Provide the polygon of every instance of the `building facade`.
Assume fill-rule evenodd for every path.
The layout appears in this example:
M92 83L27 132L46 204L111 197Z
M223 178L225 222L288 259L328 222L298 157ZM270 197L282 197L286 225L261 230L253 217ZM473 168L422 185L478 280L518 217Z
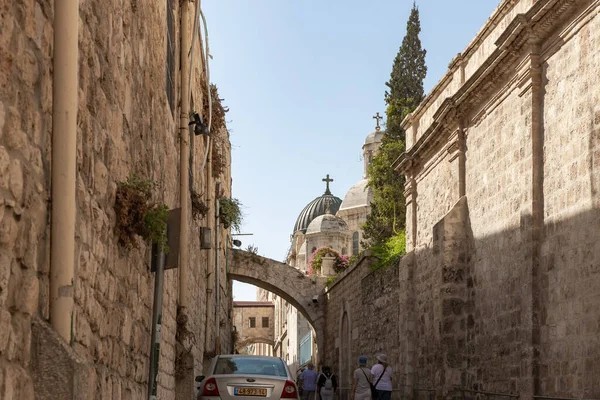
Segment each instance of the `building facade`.
M540 396L600 398L600 189L600 5L599 1L551 0L503 0L468 47L450 63L449 70L417 109L402 123L407 133L406 153L395 166L406 178L407 220L407 252L400 266L400 355L401 383L409 387L439 388L450 392L454 386L505 393L519 393L523 399Z
M237 340L236 347L236 352L259 355L272 355L274 342L274 304L269 301L233 301L233 328L236 333Z
M378 128L368 135L363 145L364 173L360 180L350 188L343 200L333 195L330 189L331 180L328 175L322 180L326 182L326 188L324 194L316 198L304 207L297 219L291 237L291 244L286 259L287 264L308 275L311 256L320 248L331 248L341 255L357 255L362 251L361 242L363 236L361 227L370 211L371 189L367 187L368 177L368 167L373 156L377 154L384 133ZM257 298L262 301L272 301L275 306L275 335L274 354L284 359L294 375L310 361L315 361L318 349L316 344L315 331L301 313L282 298L262 289L258 289ZM325 262L320 274L331 276L335 274L332 268L325 268Z
M194 3L171 1L148 2L13 0L0 3L0 399L147 399L150 360L155 273L152 269L151 246L137 234L128 245L122 243L132 225L145 226L136 206L121 214L116 204L124 205L124 188L143 195L130 197L172 210L181 208L178 228L184 247L170 247L170 253L181 256L165 272L156 394L160 399L193 398L195 375L201 375L215 353L231 351L231 290L225 274L227 230L215 224L215 200L222 195L231 197L230 150L228 131L213 114L211 133L212 158L203 164L208 141L188 130L187 113L196 111L205 122L209 120L206 63L202 61L202 40L197 40L192 57L188 57L194 22ZM210 249L202 249L198 233L202 227L211 229ZM187 83L189 69L193 71L191 85ZM214 98L213 111L219 106Z

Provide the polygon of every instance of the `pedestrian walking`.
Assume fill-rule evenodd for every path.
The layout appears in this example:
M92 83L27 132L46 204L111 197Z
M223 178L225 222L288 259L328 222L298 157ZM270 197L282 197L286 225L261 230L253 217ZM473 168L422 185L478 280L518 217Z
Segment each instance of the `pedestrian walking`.
M300 378L301 385L302 389L302 400L316 400L315 397L317 380L318 374L314 370L314 366L312 363L308 363L306 369L301 373Z
M381 354L376 357L378 363L374 365L371 369L371 371L377 396L377 400L390 400L392 391L392 368L388 364L387 356L385 354Z
M358 368L354 370L353 375L353 379L351 395L351 400L370 400L372 397L371 387L373 380L373 376L370 369L366 367L367 365L367 356L360 356L358 360Z
M317 383L317 389L320 396L321 400L333 400L334 394L336 393L338 385L337 381L337 377L331 372L331 368L327 366L322 366L322 372L319 376Z

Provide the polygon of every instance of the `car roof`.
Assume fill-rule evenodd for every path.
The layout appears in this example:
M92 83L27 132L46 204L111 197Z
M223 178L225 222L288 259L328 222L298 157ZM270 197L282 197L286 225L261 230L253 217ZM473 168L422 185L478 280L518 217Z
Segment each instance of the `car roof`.
M256 358L265 359L282 360L281 357L269 356L257 355L237 354L227 354L223 355L218 355L219 358Z

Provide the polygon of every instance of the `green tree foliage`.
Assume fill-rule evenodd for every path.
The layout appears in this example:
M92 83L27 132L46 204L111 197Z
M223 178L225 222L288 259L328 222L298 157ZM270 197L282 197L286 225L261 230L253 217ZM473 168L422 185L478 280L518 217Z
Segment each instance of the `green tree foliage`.
M400 125L403 119L418 106L424 97L423 82L427 69L425 62L426 51L422 49L419 34L421 29L418 9L414 3L407 24L406 34L398 53L395 58L389 81L385 83L389 90L385 92L386 110L386 131L378 155L374 157L368 169L369 177L369 186L373 189L372 209L363 228L367 246L381 246L404 229L405 222L404 177L396 173L391 167L394 162L405 150L405 133Z

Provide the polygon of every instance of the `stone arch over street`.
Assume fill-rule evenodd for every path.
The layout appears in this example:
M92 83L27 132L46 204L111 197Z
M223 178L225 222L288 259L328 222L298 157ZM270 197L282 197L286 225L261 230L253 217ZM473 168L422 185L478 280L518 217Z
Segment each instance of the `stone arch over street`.
M309 277L297 269L286 264L245 251L233 249L231 253L231 262L228 268L228 279L234 280L254 285L274 293L284 299L298 310L308 321L315 331L317 347L317 359L320 351L324 350L324 312L325 300L324 293L326 278L320 277Z

